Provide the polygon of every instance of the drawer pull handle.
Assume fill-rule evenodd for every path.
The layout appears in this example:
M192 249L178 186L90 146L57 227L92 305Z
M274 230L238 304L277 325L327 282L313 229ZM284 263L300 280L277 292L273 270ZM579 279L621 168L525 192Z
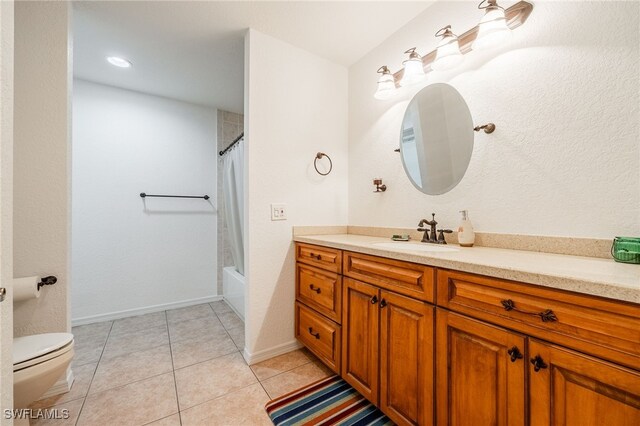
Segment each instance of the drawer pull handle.
M317 260L321 260L322 256L319 254L310 253L310 257L315 258Z
M310 290L316 292L318 294L322 293L321 292L321 288L316 287L312 284L309 285Z
M518 346L513 346L512 348L507 351L507 352L510 356L511 362L516 362L518 358L519 359L522 359L523 357L522 353L520 351L517 347Z
M534 368L534 371L537 372L541 369L546 369L548 366L544 361L540 355L537 355L529 361L533 364Z
M554 322L558 320L555 314L552 310L548 309L541 312L532 312L521 310L516 307L514 302L510 299L500 301L505 310L509 311L513 310L519 312L529 315L537 316L541 318L542 322Z
M383 308L387 306L387 303L385 299L383 298L380 302L380 307Z
M376 304L378 301L378 299L376 295L375 295L370 299L370 303L372 304Z
M309 333L317 339L321 338L320 337L320 333L318 332L314 332L312 327L309 327L308 329Z

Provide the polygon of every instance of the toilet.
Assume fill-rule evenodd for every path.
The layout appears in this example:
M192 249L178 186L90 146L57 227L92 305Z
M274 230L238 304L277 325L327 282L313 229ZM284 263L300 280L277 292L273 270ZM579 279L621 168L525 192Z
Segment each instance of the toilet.
M30 404L37 400L64 375L74 355L73 347L74 343L73 334L69 333L47 333L14 338L13 342L14 408L19 409L28 408ZM23 419L15 419L24 424L29 424Z

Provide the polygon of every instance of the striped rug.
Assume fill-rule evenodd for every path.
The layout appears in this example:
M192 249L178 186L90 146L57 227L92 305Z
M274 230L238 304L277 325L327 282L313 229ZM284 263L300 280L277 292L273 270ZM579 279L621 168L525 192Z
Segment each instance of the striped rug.
M381 426L394 424L390 419L338 376L331 376L268 402L265 408L274 425L279 426L291 425L320 426L336 425L347 426L361 426L370 425Z

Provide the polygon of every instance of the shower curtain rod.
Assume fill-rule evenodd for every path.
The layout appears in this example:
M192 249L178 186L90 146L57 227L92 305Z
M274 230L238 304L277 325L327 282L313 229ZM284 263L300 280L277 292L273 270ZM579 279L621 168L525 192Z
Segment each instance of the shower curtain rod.
M230 145L223 150L221 151L219 151L219 156L221 156L225 154L227 152L242 139L243 139L244 135L244 132L242 132Z

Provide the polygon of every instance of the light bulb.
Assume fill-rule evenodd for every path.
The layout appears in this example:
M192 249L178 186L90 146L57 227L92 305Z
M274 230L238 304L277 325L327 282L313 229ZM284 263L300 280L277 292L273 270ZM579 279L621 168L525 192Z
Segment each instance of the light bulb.
M511 36L511 30L507 25L504 9L496 4L496 0L488 0L488 6L484 7L486 11L478 26L478 33L471 47L475 50L491 49L500 45L507 41Z
M377 89L374 95L375 98L379 100L385 100L390 98L395 95L396 91L395 81L393 76L387 67L388 66L382 66L376 71L381 74L381 75L377 83Z
M460 50L459 45L458 37L450 31L450 26L446 26L437 32L435 36L442 36L442 39L439 43L437 49L435 61L431 65L432 70L441 71L452 69L463 61L464 57Z
M421 56L415 52L415 47L404 52L409 54L409 59L403 62L404 67L404 71L403 76L400 82L400 86L407 86L421 82L425 80L426 75L425 75Z
M106 58L106 59L109 63L115 66L123 68L128 68L132 66L132 63L126 59L119 57L114 56L110 56Z

